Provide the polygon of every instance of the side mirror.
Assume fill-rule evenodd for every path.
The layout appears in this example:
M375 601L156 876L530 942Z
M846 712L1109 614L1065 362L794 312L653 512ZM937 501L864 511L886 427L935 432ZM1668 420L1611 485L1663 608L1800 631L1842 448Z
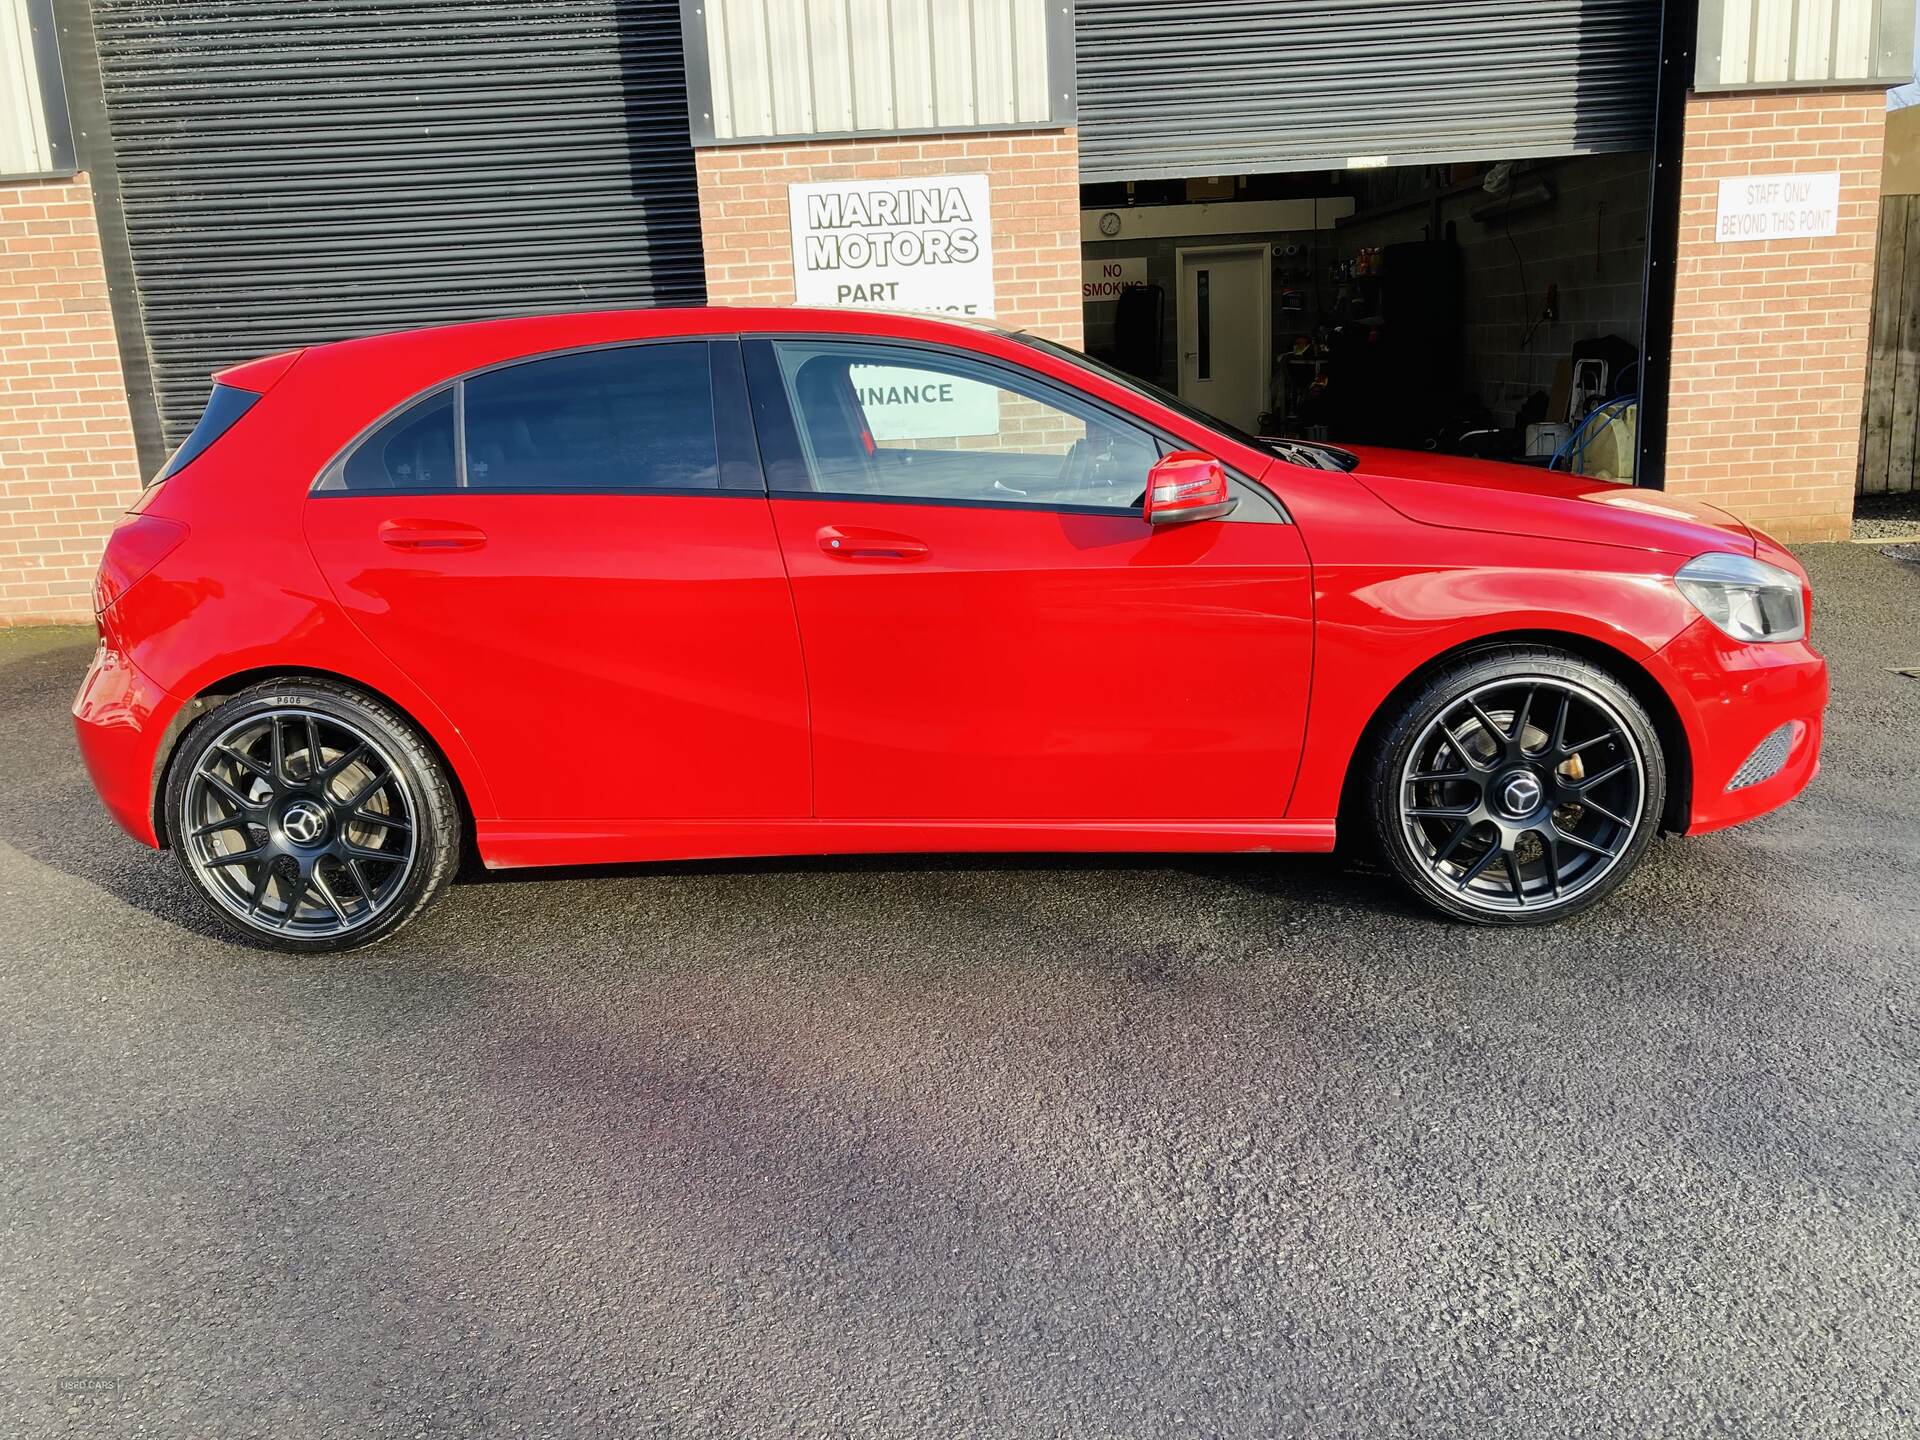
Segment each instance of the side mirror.
M1149 524L1171 524L1218 519L1233 511L1238 500L1231 495L1225 469L1219 460L1198 451L1174 451L1162 457L1149 470L1144 509L1145 518Z

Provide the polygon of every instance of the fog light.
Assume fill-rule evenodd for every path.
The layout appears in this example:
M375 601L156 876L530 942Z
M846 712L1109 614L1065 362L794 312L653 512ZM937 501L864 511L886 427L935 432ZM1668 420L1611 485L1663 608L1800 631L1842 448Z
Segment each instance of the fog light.
M1768 734L1750 754L1735 773L1725 788L1729 793L1769 780L1782 769L1788 759L1796 733L1796 722L1789 721Z

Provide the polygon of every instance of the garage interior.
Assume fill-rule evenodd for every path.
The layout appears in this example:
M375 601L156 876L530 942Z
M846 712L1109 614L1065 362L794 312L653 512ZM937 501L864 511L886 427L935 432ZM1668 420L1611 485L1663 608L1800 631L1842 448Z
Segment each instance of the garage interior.
M1645 150L1582 156L1088 184L1082 189L1085 326L1089 351L1257 434L1429 450L1543 465L1631 480L1645 289L1649 154Z
M1663 11L1657 0L1320 0L1254 8L1219 0L1076 0L1085 338L1090 351L1246 429L1298 438L1432 450L1632 477L1646 315L1649 218ZM1663 352L1650 385L1649 436L1664 395Z

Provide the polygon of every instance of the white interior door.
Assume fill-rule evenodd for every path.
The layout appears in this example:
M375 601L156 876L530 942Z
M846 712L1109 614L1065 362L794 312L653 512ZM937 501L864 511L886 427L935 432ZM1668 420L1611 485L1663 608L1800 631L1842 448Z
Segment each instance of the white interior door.
M1262 244L1184 249L1177 251L1179 356L1179 396L1200 408L1251 432L1266 408L1271 359L1270 245Z

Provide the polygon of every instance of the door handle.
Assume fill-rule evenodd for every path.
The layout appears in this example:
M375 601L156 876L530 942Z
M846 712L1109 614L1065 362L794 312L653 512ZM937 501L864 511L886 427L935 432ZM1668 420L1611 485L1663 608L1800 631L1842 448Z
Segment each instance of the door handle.
M867 527L827 525L816 531L816 539L822 551L831 558L850 561L914 561L926 557L930 552L927 544L911 536Z
M477 549L486 543L486 533L475 527L457 523L415 519L383 521L378 530L379 540L390 547L405 550L464 550Z

